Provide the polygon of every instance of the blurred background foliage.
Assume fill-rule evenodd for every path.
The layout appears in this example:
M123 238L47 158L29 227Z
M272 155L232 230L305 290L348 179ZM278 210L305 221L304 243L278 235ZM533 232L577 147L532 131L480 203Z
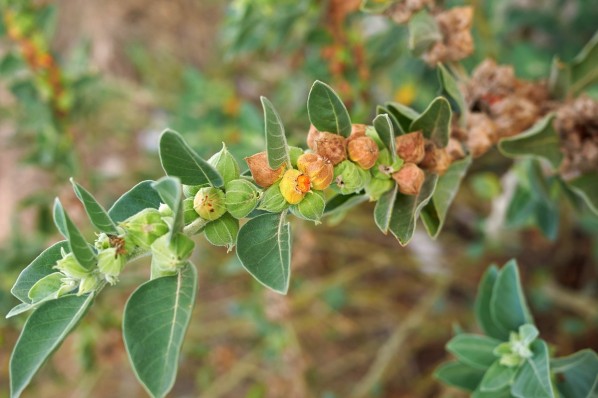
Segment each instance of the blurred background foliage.
M435 71L408 53L406 29L381 16L358 12L359 1L288 0L178 1L107 0L100 2L79 2L75 0L3 2L0 26L0 196L0 308L5 314L15 303L8 290L21 269L50 242L58 240L49 211L53 197L59 195L80 227L92 233L67 181L73 175L107 205L138 180L162 175L156 151L158 134L167 126L180 132L204 157L213 154L224 142L238 158L263 150L263 119L258 96L267 95L283 117L291 145L303 146L309 125L304 101L315 78L330 83L345 101L355 122L367 122L375 115L375 105L392 99L420 110L440 91ZM585 347L598 349L597 267L598 263L598 221L595 216L576 217L569 205L540 198L533 187L535 163L514 163L492 151L477 161L458 195L439 240L431 241L421 230L407 249L377 231L371 216L373 207L366 203L342 220L316 228L304 222L294 222L293 283L288 298L271 295L243 273L235 257L203 243L196 257L201 279L198 304L183 352L183 362L173 396L232 397L346 397L368 382L379 397L461 396L431 378L434 367L446 357L443 347L455 328L473 329L472 303L479 277L488 264L517 256L542 336L563 355ZM474 34L477 52L464 63L470 70L487 56L514 67L520 78L546 79L554 54L568 62L595 33L598 10L593 0L446 1L446 6L469 4L475 5ZM24 396L145 396L127 364L120 334L120 309L135 285L147 277L147 266L133 265L116 288L108 289L80 328L71 336ZM24 318L0 319L0 397L8 396L8 357ZM506 207L512 197L530 205ZM588 94L598 96L595 86Z

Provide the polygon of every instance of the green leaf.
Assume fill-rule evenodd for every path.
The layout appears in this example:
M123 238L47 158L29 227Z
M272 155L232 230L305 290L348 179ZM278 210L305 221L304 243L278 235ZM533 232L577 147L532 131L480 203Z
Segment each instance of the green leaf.
M278 169L280 166L285 165L292 169L288 145L286 139L284 127L280 117L273 105L267 98L262 96L260 97L264 112L265 128L265 133L267 152L269 167L274 170Z
M383 106L379 105L376 108L376 112L379 117L379 115L383 115L385 114L389 116L393 127L395 137L396 136L400 135L405 134L405 133L401 124L393 112L392 112L387 108ZM408 126L410 125L410 121L407 125Z
M510 385L500 390L490 392L486 392L482 391L478 388L471 396L471 398L513 398L513 395L511 393Z
M69 295L45 303L36 310L28 319L14 348L10 362L10 375L11 397L18 397L26 387L43 364L58 347L83 316L93 301L93 295L79 296Z
M560 142L558 134L554 128L553 123L555 116L553 112L532 126L532 127L518 135L500 140L498 146L500 151L506 156L516 158L518 157L529 156L548 160L554 169L558 169L564 156L560 150Z
M240 228L237 240L237 255L243 266L256 280L265 286L277 292L284 294L288 291L290 276L290 250L291 244L290 227L286 220L286 212L278 214L263 214L250 220Z
M435 19L428 11L424 9L418 12L411 17L408 24L409 32L408 46L415 56L419 56L426 52L434 43L442 39L442 34Z
M379 229L385 234L387 234L389 230L392 217L393 211L397 197L399 193L398 189L398 185L395 184L393 189L383 194L377 202L374 211L374 220Z
M491 300L495 284L499 273L498 269L495 265L491 265L485 272L479 285L475 303L475 311L477 322L486 335L504 341L508 339L509 335L508 331L505 332L495 321L492 317L490 312L491 304Z
M56 297L59 290L62 284L62 279L66 276L60 272L55 272L42 278L35 283L32 287L28 294L29 298L33 304L41 301L51 296Z
M566 97L571 85L571 66L561 61L556 55L552 62L548 83L549 90L552 97L559 99L563 99Z
M464 127L468 110L464 97L461 91L458 86L457 82L453 76L446 68L443 64L439 63L438 65L438 76L443 90L449 98L453 100L456 105L458 106L458 110L460 114L459 121L460 125Z
M62 250L69 251L68 241L61 241L56 243L45 250L26 267L20 274L11 290L13 295L24 303L32 303L28 296L28 292L35 283L42 278L53 273L54 271L53 266L57 264L55 263L62 258Z
M76 226L64 210L58 198L56 198L54 208L54 218L59 230L61 231L69 243L70 250L81 265L87 269L90 269L96 265L96 256L93 250L89 245Z
M162 201L158 193L153 187L154 181L146 180L136 185L118 199L109 210L108 213L111 218L115 222L121 222L147 208L151 208L158 209Z
M493 352L496 347L502 342L486 336L470 334L459 334L452 338L447 344L446 349L453 354L462 362L470 366L484 370L490 367L497 359Z
M557 376L558 381L557 386L563 397L574 398L588 398L598 396L598 355L593 351L589 349L585 349L566 357L558 358L551 360L551 366L553 371Z
M70 180L76 195L81 201L92 224L101 231L110 234L117 234L118 232L114 223L106 211L89 192L71 178Z
M434 376L441 381L449 385L469 391L474 391L478 386L484 375L484 371L467 365L456 361L452 361L443 364L434 371Z
M534 323L526 302L522 289L516 260L510 260L498 273L492 294L490 305L490 313L497 327L501 328L503 334L518 330L520 326L528 323L533 325Z
M533 357L528 359L525 364L521 367L516 377L511 390L512 394L519 398L555 398L555 393L551 381L551 376L549 362L549 356L547 344L542 340L536 340L531 346Z
M316 81L313 85L309 93L307 105L310 122L320 131L335 133L348 137L352 129L350 116L345 106L342 101L330 86L320 81Z
M424 137L430 139L437 147L446 147L450 136L451 116L451 111L449 102L444 97L438 97L433 100L425 111L415 120L411 124L409 131L413 131L422 130Z
M387 9L398 0L362 0L360 7L361 11L372 13L381 13Z
M480 390L484 392L489 392L498 391L510 385L516 373L516 368L504 366L500 364L500 360L496 360L486 372L480 385Z
M467 171L471 164L472 160L471 155L461 160L454 162L444 174L440 176L432 199L424 208L421 213L421 218L428 233L435 240L444 224L448 210L454 199L460 187L462 181L465 176Z
M329 216L343 212L344 212L368 200L367 195L352 193L354 194L344 195L339 194L334 196L329 200L327 201L323 216Z
M596 32L589 42L584 47L571 64L571 90L575 95L588 86L598 81L598 32Z
M173 222L170 228L170 240L179 232L183 231L184 223L183 198L182 187L178 179L171 177L164 177L154 183L153 187L158 193L165 204L168 205L173 212Z
M401 127L403 132L410 132L409 128L414 120L418 118L420 114L418 112L411 108L402 104L394 102L387 102L386 107L399 123Z
M152 397L165 397L174 384L179 361L179 356L185 333L189 324L197 290L197 272L193 264L189 263L176 275L162 277L148 281L135 290L129 299L125 307L123 321L123 336L126 349L131 363L137 377Z
M215 168L202 158L188 145L180 134L171 130L165 130L160 137L159 152L162 165L167 175L178 177L183 184L188 185L200 185L209 184L213 186L220 186L224 183L222 178Z
M426 178L419 194L417 195L404 195L397 191L392 212L389 229L394 236L398 239L400 244L404 246L409 243L415 231L417 220L423 207L427 205L431 199L437 184L438 176L434 174L430 174Z
M567 182L568 187L575 193L584 200L588 207L594 214L598 215L598 172L588 172L572 180Z
M373 120L373 124L380 139L388 149L391 155L392 159L392 163L397 162L397 155L395 145L395 135L393 127L392 122L388 114L380 114Z

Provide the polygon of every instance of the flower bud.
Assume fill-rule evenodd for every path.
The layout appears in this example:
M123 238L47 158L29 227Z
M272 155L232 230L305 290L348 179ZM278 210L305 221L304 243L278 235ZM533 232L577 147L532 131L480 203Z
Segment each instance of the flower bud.
M168 232L169 228L167 224L163 220L161 215L157 209L147 208L123 221L120 225L125 231L127 240L129 240L134 244L147 250L155 240Z
M239 221L230 214L226 214L217 220L209 222L204 229L206 239L213 245L218 246L227 246L227 252L230 252L235 245L237 236L239 229Z
M212 156L207 162L214 167L219 173L222 177L223 181L223 185L235 179L239 179L240 173L239 166L236 160L227 149L224 143L223 144L222 149L217 153Z
M195 245L192 239L181 233L178 233L170 240L167 234L155 240L151 247L152 256L151 267L151 279L161 276L174 275L180 267L184 265L192 253Z
M81 279L87 276L91 272L81 265L76 259L73 253L67 253L61 248L62 258L58 260L56 264L53 268L58 270L64 274L68 277L75 279Z
M312 188L316 190L324 190L331 184L334 174L334 169L331 163L317 154L309 153L305 153L298 158L297 166L300 171L308 176L311 183Z
M276 182L276 183L269 187L264 193L258 209L274 213L278 213L281 212L289 206L289 204L285 199L282 194L280 188L280 182Z
M413 163L405 163L400 170L391 175L398 185L400 192L406 195L418 195L425 180L425 172Z
M334 165L335 165L346 159L346 145L345 138L339 135L326 132L319 132L312 126L308 135L307 141L309 148L319 155L328 160Z
M291 207L292 213L298 217L306 220L313 221L317 224L319 224L325 208L326 202L324 194L320 191L309 191L305 196L303 200L298 204Z
M248 165L254 180L259 186L266 188L270 186L281 178L285 169L284 164L275 170L271 169L268 164L267 153L264 151L246 158L245 159Z
M297 167L297 162L299 157L304 154L304 150L301 148L293 146L288 146L289 151L289 155L291 162L292 167Z
M309 177L298 170L291 169L291 170L286 171L280 183L280 191L285 200L290 204L298 204L304 197L306 193L310 190L311 186Z
M423 135L420 131L397 136L395 139L396 153L404 162L418 164L424 159L425 151L425 143Z
M395 182L388 176L388 178L371 178L368 184L366 184L365 189L366 193L369 197L371 201L375 201L379 200L382 195L394 187Z
M100 279L96 273L91 273L80 281L79 288L77 294L79 296L89 293L96 290L99 285Z
M187 225L199 218L199 214L195 211L194 206L194 198L190 197L183 200L183 209L184 221L185 225Z
M98 267L99 271L103 274L105 279L112 285L116 283L118 279L117 278L121 273L126 261L124 256L118 254L116 248L109 248L103 250L98 253Z
M446 148L438 148L431 142L426 142L426 149L424 159L420 162L419 166L424 169L429 171L435 173L442 175L447 170L451 163L451 159L446 150Z
M227 183L225 187L226 191L225 198L225 202L226 210L234 217L238 219L245 217L253 211L257 205L261 195L261 193L254 184L244 179L236 179Z
M367 170L374 166L379 154L379 150L377 145L373 139L364 135L363 137L354 138L348 142L348 149L349 159L358 164L362 168Z
M334 168L334 174L336 185L339 189L341 193L345 195L362 190L371 177L368 171L362 169L349 160L345 160L339 164Z
M225 199L225 195L222 190L212 187L207 187L205 188L201 188L197 193L194 199L194 209L201 218L212 221L219 218L226 212Z

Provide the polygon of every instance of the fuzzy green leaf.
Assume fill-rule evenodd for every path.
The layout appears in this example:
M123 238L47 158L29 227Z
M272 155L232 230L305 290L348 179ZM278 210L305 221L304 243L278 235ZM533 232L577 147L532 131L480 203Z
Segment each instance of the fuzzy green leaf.
M518 135L500 140L498 145L499 149L505 156L517 158L518 157L529 156L548 160L554 169L558 169L564 156L560 150L560 142L558 134L554 128L553 123L555 115L551 113L535 124L532 127Z
M14 348L10 362L10 379L11 397L18 397L44 363L58 347L83 316L93 301L93 295L79 296L69 295L58 299L49 301L40 306L28 319Z
M598 81L598 32L596 32L589 42L584 47L571 64L571 90L575 95L588 86Z
M54 208L54 218L59 230L62 232L69 243L70 250L81 265L87 269L91 269L96 263L96 256L94 252L80 232L76 225L71 220L67 213L64 210L58 198L56 198Z
M470 334L459 334L454 337L448 342L446 347L448 351L452 353L462 362L470 366L484 370L490 367L497 359L493 352L496 347L502 342L486 336Z
M352 129L350 116L345 106L342 101L330 86L320 81L316 81L313 85L309 93L307 105L310 122L320 131L335 133L340 134L346 137L350 135Z
M441 381L449 385L469 391L474 391L478 386L484 375L484 371L456 361L452 361L443 364L434 371L434 376Z
M68 241L62 241L57 243L56 243L45 250L26 267L20 274L11 290L13 295L24 303L32 303L28 296L28 292L35 283L42 278L53 273L55 271L53 268L57 261L62 258L61 250L69 251Z
M442 39L442 34L435 19L428 11L424 9L418 12L411 17L408 24L409 32L408 46L415 56L419 56L426 52L434 43Z
M288 145L286 139L284 126L279 115L271 102L264 96L260 97L264 112L265 128L265 133L267 152L269 167L274 170L278 169L280 166L285 165L289 168L291 168L291 163Z
M117 234L116 226L102 205L98 203L91 193L90 193L71 178L71 182L76 195L81 201L92 224L100 231L110 234Z
M154 183L153 187L158 193L165 204L168 205L173 212L173 222L170 228L170 239L176 235L176 233L181 232L184 226L183 196L182 187L178 179L171 177L164 177Z
M486 335L504 341L508 339L509 335L508 331L504 331L494 320L491 315L491 301L495 284L499 273L498 269L495 265L491 265L485 272L479 285L475 303L475 311L477 322Z
M367 195L352 193L354 194L344 195L339 194L334 196L327 201L323 216L329 216L343 212L344 212L368 200Z
M152 397L165 397L174 384L178 367L179 357L185 333L189 324L194 305L197 288L197 272L193 264L188 263L176 275L161 277L148 281L137 288L130 297L125 307L123 321L123 337L128 356L137 377Z
M527 323L534 325L533 319L527 305L522 289L517 263L515 260L510 260L498 273L492 294L490 305L490 313L497 327L501 328L502 334L517 331L519 327Z
M411 124L409 131L413 131L422 130L424 137L430 139L437 147L446 147L450 136L451 120L452 115L449 102L444 97L438 97L433 100L425 111L415 120Z
M588 398L598 396L598 355L593 351L589 349L585 349L566 357L558 358L551 360L551 366L553 371L557 376L557 386L563 397L574 398Z
M386 107L379 105L376 108L376 113L379 117L379 115L383 115L385 114L389 116L393 127L395 137L396 136L401 135L405 133L403 130L403 127L396 116L395 115L391 110ZM407 126L409 126L411 121L410 120L408 124L407 122Z
M260 283L276 292L284 294L288 291L290 276L290 260L291 246L290 227L286 220L286 212L278 214L263 214L250 220L240 228L237 240L237 256L246 270Z
M165 130L160 137L159 150L159 154L163 168L167 175L178 177L183 184L188 185L200 185L209 184L213 186L220 186L224 183L222 178L215 168L202 158L188 145L180 134L171 130Z
M399 123L401 127L403 132L411 132L410 127L413 121L417 119L420 115L418 112L411 108L402 104L394 102L386 102L386 107Z
M114 222L121 222L147 208L151 208L158 209L161 203L161 199L158 193L153 187L154 181L147 180L139 183L124 194L115 202L108 212L109 215Z
M594 214L598 215L598 172L588 172L568 182L567 181L568 187L580 197L582 198L588 207Z
M393 189L383 194L377 202L374 211L374 220L379 229L385 234L387 234L389 230L393 212L394 207L397 197L398 193L398 185L395 185Z
M461 160L454 162L449 168L446 173L439 177L435 192L430 202L424 208L421 213L421 218L428 233L432 238L436 239L443 226L448 210L454 199L460 187L462 179L464 178L468 169L473 159L469 156Z
M489 392L498 391L503 389L511 384L516 373L516 368L501 365L499 360L496 360L490 367L486 372L482 381L480 385L480 390L484 392Z
M511 391L514 396L520 398L555 398L555 393L551 381L551 375L549 361L549 356L547 344L542 340L536 340L531 346L533 357L527 359L525 364L521 368L518 373L513 384Z
M380 139L384 144L389 151L391 155L393 163L397 161L397 155L395 147L395 135L393 125L391 120L388 114L380 114L373 120L373 124Z
M449 98L451 98L458 107L458 111L460 115L459 120L461 126L464 126L468 109L463 95L461 91L458 86L457 82L451 73L447 70L445 66L439 63L438 66L438 76L443 90Z

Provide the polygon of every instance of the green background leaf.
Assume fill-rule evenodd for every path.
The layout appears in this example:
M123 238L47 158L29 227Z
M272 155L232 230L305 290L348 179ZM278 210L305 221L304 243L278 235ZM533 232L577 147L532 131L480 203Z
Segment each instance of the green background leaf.
M164 397L170 390L174 384L178 367L179 357L185 333L189 324L197 290L197 272L193 264L189 263L176 275L157 278L143 284L131 295L125 307L123 321L123 336L125 345L129 358L137 377L147 390L154 397Z
M147 180L139 183L124 194L117 200L109 210L108 213L115 222L121 222L147 208L151 208L158 209L161 203L161 199L158 193L153 187L154 181Z
M580 176L573 180L567 182L569 188L584 200L590 210L598 216L598 172L589 172Z
M500 364L500 361L497 359L486 372L479 387L480 391L487 392L499 391L510 385L516 373L517 369L513 367L508 367Z
M351 120L348 112L342 101L330 86L320 81L316 81L313 85L309 93L307 105L310 122L320 131L335 133L348 137L351 132Z
M410 127L413 121L419 117L419 113L413 109L405 105L399 103L393 102L387 102L386 107L399 123L401 127L403 132L411 132Z
M76 195L81 201L92 224L102 232L113 234L117 234L116 226L106 211L89 192L71 178L71 182Z
M275 170L284 165L291 169L288 145L286 139L284 127L280 117L272 104L267 98L262 96L260 97L264 112L266 145L267 149L268 161L270 168Z
M445 147L447 146L450 134L451 118L452 115L449 102L444 97L438 97L432 101L428 107L417 119L413 121L408 131L413 131L422 130L424 137L430 139L437 147Z
M586 349L565 357L552 359L551 364L553 372L558 375L557 378L558 382L557 387L564 397L573 398L584 398L598 396L598 355L592 350Z
M254 278L265 286L279 293L286 294L289 285L290 275L290 250L291 246L290 227L286 220L286 216L284 212L280 214L263 214L250 220L240 228L237 241L237 255L243 266Z
M504 341L508 340L510 333L498 325L491 315L491 302L494 288L499 271L495 265L491 265L485 272L479 285L475 303L475 312L477 321L481 328L488 336Z
M574 94L579 92L588 86L598 81L598 31L594 35L572 62L571 67L571 90Z
M434 43L442 39L442 34L435 19L428 11L424 9L418 12L411 17L408 24L409 32L408 46L415 56L420 56Z
M81 296L69 295L45 303L34 311L27 321L15 346L10 361L10 375L11 397L19 396L43 364L58 347L83 316L91 304L93 299L92 295Z
M207 161L203 159L188 145L180 134L171 130L165 130L160 137L159 152L162 165L167 175L178 177L183 184L190 185L200 185L209 184L213 186L221 186L223 182L222 178L214 167L210 165Z
M59 230L64 231L71 251L78 262L87 269L90 269L96 265L96 255L80 232L76 225L72 222L70 218L64 210L58 198L56 198L54 208L54 216L56 224L59 225Z

